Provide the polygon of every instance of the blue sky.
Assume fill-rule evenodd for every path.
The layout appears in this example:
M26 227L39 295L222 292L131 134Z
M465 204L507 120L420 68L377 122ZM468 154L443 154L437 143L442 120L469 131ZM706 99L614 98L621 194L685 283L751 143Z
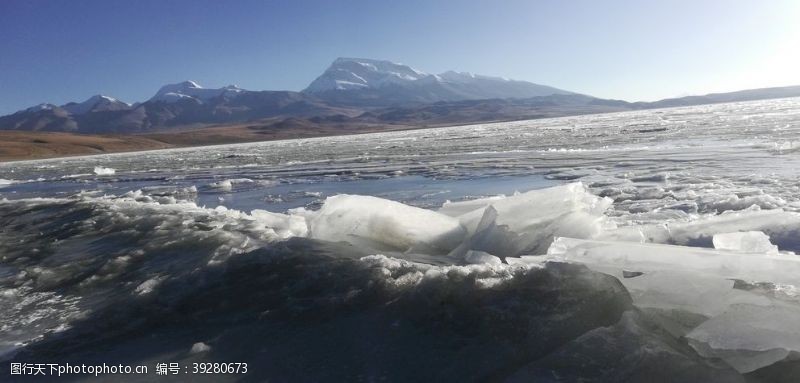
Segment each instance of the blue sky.
M162 84L190 79L210 88L234 83L247 89L301 90L339 56L385 59L405 63L433 74L451 69L531 81L602 97L633 101L767 86L800 85L800 2L795 0L755 1L724 0L622 1L441 1L223 1L185 0L153 1L81 0L72 1L4 0L0 2L0 115L43 102L60 103L82 100L100 92L129 102L147 100Z

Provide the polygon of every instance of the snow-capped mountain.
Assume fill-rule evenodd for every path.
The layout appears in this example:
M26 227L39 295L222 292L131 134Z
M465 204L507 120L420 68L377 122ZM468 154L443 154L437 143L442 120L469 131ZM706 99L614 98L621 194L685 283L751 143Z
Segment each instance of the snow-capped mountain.
M386 61L351 58L337 58L325 72L311 83L304 91L310 93L319 93L331 90L349 90L371 88L377 88L389 84L401 84L421 80L430 75L406 65Z
M158 92L149 100L153 102L160 101L170 103L182 100L191 100L199 102L206 102L214 98L221 96L235 96L247 91L235 85L230 85L220 88L204 88L194 81L185 81L180 83L166 85L160 88Z
M6 116L0 116L0 130L58 131L81 132L85 126L94 124L103 125L110 121L109 115L121 115L131 110L131 105L110 97L102 95L95 95L80 103L72 102L59 106L47 103L37 105Z
M102 95L95 95L83 102L79 103L72 102L61 106L61 108L74 115L78 115L92 112L105 111L124 110L129 109L131 105L108 96Z
M22 110L17 111L15 114L17 113L21 113L30 112L30 113L43 111L48 110L52 110L59 107L55 105L48 103L42 103Z
M574 93L551 87L522 81L450 71L439 74L430 74L405 65L387 61L356 58L340 58L335 60L327 70L310 84L303 92L316 95L332 102L351 105L376 106L386 106L407 103L416 103L503 98L526 98L559 94L574 94Z

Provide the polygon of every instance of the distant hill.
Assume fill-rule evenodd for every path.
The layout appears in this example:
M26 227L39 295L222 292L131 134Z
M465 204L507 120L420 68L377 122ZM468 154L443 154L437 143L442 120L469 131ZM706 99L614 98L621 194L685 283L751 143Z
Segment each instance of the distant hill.
M788 86L786 87L779 87L765 88L746 90L724 93L715 93L698 96L689 96L677 98L673 98L652 102L640 102L632 103L633 107L639 109L646 109L685 106L731 102L794 97L800 96L800 86Z

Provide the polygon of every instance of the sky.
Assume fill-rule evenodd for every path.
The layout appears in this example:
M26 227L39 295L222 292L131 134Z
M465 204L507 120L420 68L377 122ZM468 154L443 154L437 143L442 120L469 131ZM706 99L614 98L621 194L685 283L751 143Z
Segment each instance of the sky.
M680 96L772 86L800 85L800 0L734 0L608 1L554 0L452 1L438 0L370 1L296 0L288 1L146 0L78 0L74 1L0 0L0 115L45 102L57 104L83 100L94 94L106 94L128 102L145 101L163 85L191 79L208 88L234 84L250 90L302 90L337 57L357 57L392 60L432 74L453 70L525 80L604 98L644 101Z

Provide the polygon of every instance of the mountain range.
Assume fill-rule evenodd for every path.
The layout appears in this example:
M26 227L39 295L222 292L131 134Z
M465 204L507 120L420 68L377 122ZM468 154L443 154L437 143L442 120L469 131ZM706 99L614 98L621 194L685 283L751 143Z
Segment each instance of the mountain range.
M95 95L82 102L72 102L62 105L42 104L0 117L0 130L48 131L82 133L148 133L191 129L240 123L287 120L292 122L303 121L316 124L411 124L424 126L546 117L774 98L800 96L800 86L751 90L635 103L598 98L531 82L450 71L438 74L422 72L409 66L388 61L354 58L338 58L302 92L284 91L251 91L232 85L219 88L204 88L194 81L188 81L162 86L149 100L132 104L104 95Z

